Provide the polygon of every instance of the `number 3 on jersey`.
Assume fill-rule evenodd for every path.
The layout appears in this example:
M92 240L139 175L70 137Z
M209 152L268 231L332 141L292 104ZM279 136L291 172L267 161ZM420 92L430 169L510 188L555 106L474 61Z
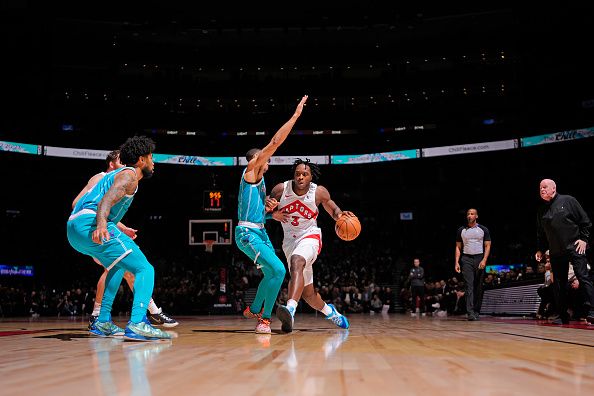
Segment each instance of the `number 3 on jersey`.
M294 219L291 222L292 225L294 226L298 226L299 224L299 217L297 216L290 216Z

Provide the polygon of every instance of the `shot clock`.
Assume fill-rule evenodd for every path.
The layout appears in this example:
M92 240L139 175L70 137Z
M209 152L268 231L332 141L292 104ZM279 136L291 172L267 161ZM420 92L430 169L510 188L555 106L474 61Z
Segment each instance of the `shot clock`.
M205 190L203 197L203 210L206 212L218 212L222 211L223 205L223 191L219 190Z

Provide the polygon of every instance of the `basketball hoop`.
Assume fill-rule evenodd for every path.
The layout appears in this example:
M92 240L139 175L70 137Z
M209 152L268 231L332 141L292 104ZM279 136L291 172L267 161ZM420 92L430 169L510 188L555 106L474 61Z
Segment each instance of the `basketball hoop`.
M212 253L213 251L213 247L216 241L214 240L204 240L205 247L205 251L209 253Z

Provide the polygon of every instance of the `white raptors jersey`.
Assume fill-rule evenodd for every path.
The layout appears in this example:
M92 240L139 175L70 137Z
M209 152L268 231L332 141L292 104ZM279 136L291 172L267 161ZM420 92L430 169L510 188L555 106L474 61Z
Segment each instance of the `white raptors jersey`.
M309 190L306 194L300 196L295 193L292 188L292 181L284 181L284 189L279 204L279 210L283 211L291 216L291 220L282 224L285 242L293 241L297 241L308 235L319 235L321 238L321 231L317 226L318 209L316 203L316 194L317 184L311 182Z

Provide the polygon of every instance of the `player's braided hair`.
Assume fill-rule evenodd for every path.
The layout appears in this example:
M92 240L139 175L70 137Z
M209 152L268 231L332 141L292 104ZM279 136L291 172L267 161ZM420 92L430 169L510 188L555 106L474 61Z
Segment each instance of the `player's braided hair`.
M135 137L128 138L125 143L120 146L120 162L127 166L132 166L138 162L139 157L147 155L151 153L155 150L155 144L153 140L145 136L133 136Z
M321 175L321 171L318 165L314 163L310 162L311 161L307 158L304 160L300 159L302 158L297 158L294 162L291 171L291 173L293 176L298 165L303 164L307 167L309 167L312 175L312 181L316 183L319 179Z

